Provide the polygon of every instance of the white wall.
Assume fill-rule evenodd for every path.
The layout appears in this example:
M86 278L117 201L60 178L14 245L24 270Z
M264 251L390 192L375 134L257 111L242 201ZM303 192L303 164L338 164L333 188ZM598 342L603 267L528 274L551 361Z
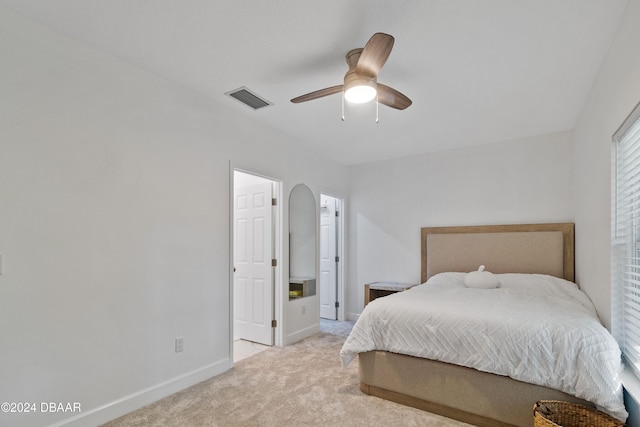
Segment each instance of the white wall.
M303 149L281 135L129 65L77 43L0 7L0 250L5 264L0 281L0 402L79 402L83 411L77 425L95 425L230 367L230 167L239 167L283 181L285 219L289 191L296 183L305 182L319 199L320 190L347 195L347 170ZM54 413L21 415L0 414L0 425L48 425L79 414ZM318 325L312 313L285 324L281 334L290 336ZM174 337L184 337L184 353L174 353Z
M639 53L640 39L640 0L630 0L615 38L605 59L575 129L575 151L574 166L575 172L576 276L581 286L590 296L606 326L611 327L610 256L611 202L611 137L631 111L640 101L640 57Z
M640 0L630 0L614 40L603 63L574 131L574 182L576 241L576 279L595 305L602 320L609 329L613 325L610 271L611 194L611 137L632 110L640 101L640 58L638 47L640 43ZM634 375L623 375L625 390L625 404L630 415L626 425L640 427L640 383Z
M349 233L349 257L350 263L347 313L349 318L357 317L364 305L363 285L373 281L393 281L418 283L420 278L420 226L471 225L573 221L572 166L573 151L570 131L464 149L449 151L350 168Z

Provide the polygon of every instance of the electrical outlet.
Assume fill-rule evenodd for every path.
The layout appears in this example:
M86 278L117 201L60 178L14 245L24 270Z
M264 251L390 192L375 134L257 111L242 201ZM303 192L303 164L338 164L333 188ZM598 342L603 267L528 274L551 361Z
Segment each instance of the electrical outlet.
M182 337L180 337L175 339L175 351L176 353L183 352L184 348L184 338Z

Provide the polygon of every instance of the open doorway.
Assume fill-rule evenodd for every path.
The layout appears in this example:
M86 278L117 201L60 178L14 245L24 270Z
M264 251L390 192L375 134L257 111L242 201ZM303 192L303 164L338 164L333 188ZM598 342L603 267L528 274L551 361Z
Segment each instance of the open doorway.
M237 170L233 170L233 283L233 323L234 359L238 360L246 355L246 351L255 352L274 345L275 329L277 327L276 292L278 285L277 263L279 226L280 215L276 201L280 190L279 182L260 176Z
M320 318L332 320L343 320L342 287L342 200L326 194L320 194L320 237L319 264L320 268L319 281L320 307Z

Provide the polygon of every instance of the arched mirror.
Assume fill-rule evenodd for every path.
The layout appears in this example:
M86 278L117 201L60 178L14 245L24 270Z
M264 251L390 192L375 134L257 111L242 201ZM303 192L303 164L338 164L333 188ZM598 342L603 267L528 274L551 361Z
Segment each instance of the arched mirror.
M298 184L291 190L289 201L289 300L315 295L316 290L316 207L314 195L306 185Z

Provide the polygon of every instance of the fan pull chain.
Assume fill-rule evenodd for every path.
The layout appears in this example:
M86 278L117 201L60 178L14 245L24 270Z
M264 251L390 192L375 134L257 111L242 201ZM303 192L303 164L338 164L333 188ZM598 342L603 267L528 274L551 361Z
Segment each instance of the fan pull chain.
M376 124L379 124L379 109L378 94L376 94Z
M345 102L345 98L344 91L342 93L342 110L341 121L345 121L344 106Z

